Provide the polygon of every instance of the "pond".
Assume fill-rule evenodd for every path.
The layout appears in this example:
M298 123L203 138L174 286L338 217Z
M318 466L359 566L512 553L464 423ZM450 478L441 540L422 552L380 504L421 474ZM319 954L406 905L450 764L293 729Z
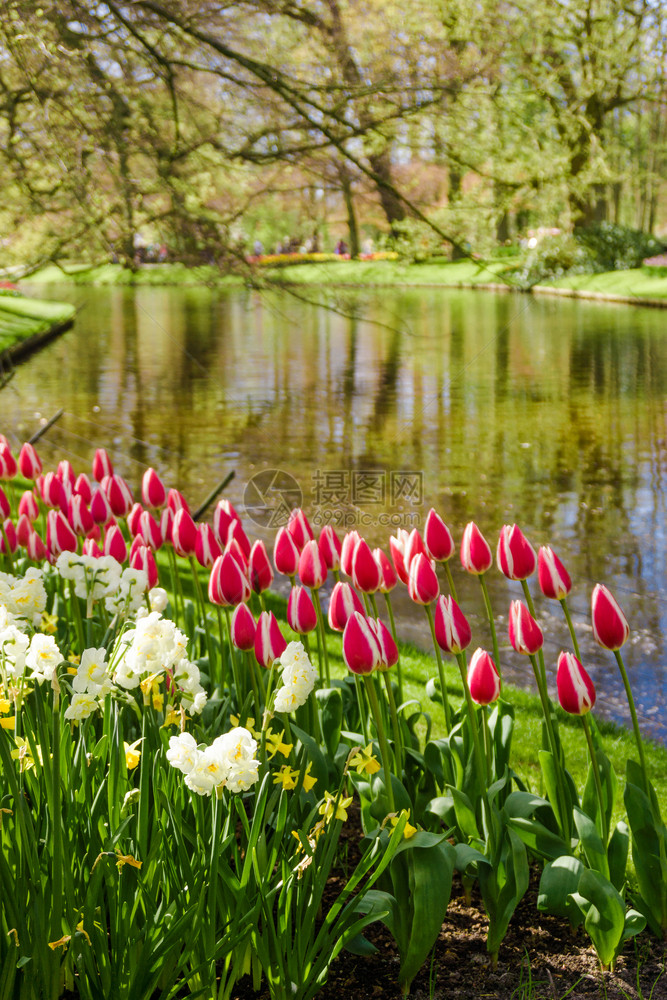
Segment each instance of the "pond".
M459 543L465 523L475 519L494 549L501 524L517 522L535 546L550 543L573 575L571 607L582 641L582 656L597 686L599 714L627 721L627 710L613 654L597 649L590 636L590 592L597 581L611 587L633 629L625 655L645 735L667 740L661 708L667 693L667 598L665 593L667 432L667 325L663 311L557 299L433 289L336 290L324 302L307 286L293 294L192 289L41 286L34 294L73 301L81 308L74 328L21 366L0 396L0 426L17 447L61 406L66 413L38 444L47 464L68 456L77 472L88 467L96 446L107 446L117 469L136 488L146 465L155 466L167 485L179 487L196 506L230 470L236 474L225 495L250 515L248 534L271 540L285 508L299 499L316 525L331 520L341 531L356 526L371 543L385 547L394 528L421 526L431 505L441 513ZM461 605L473 623L473 645L489 645L479 585L454 566ZM560 648L570 648L558 604L536 602L548 639L544 658L553 670ZM506 645L508 602L522 592L493 569L489 575L500 641ZM403 600L401 635L427 644L423 613ZM529 664L507 647L502 654L504 675L529 686Z

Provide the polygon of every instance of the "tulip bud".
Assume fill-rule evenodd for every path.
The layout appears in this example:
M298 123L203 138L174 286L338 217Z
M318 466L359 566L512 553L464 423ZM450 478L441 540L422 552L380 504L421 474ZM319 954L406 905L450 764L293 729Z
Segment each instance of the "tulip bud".
M335 585L331 594L328 612L328 622L333 631L343 632L352 612L357 611L364 615L364 604L348 582L338 581Z
M248 563L248 574L251 586L254 592L259 594L268 589L273 581L274 577L273 571L264 542L260 540L256 540L253 544L250 553Z
M115 475L105 476L99 485L106 495L113 514L117 517L126 517L132 508L133 504L133 498L131 490L125 480L119 475Z
M27 553L30 559L36 562L41 562L46 558L47 552L46 548L39 534L33 530L26 545Z
M504 525L501 530L496 553L497 566L505 576L512 580L518 581L527 579L536 570L537 558L535 551L518 526L515 524L511 526Z
M4 490L0 486L0 516L4 519L10 516L11 511L11 507L8 499L6 495Z
M83 543L82 550L82 554L89 557L98 558L102 557L103 553L96 541L92 538L86 538Z
M34 481L39 476L42 471L42 463L33 446L30 442L25 442L22 447L19 455L18 466L22 476L26 479Z
M561 652L558 659L557 678L557 686L559 701L562 708L570 714L582 716L591 710L596 700L596 692L590 677L578 659L573 653Z
M118 525L114 524L106 530L103 549L104 555L113 557L119 564L122 564L128 559L127 546L121 530Z
M0 445L0 480L9 480L14 478L18 471L17 463L8 445L3 445Z
M408 534L404 529L398 529L395 537L391 536L389 542L390 552L398 578L402 582L407 585L408 579L408 574L405 566L404 557L404 549Z
M354 551L360 539L359 533L355 530L350 530L344 537L341 546L341 550L340 567L345 574L350 577L352 576L352 566Z
M89 478L85 473L81 473L77 477L75 481L73 490L74 494L81 496L85 504L89 506L92 500L92 489Z
M384 551L380 548L374 548L373 553L380 570L381 580L379 588L380 592L387 595L397 585L397 576L394 567Z
M139 548L146 547L142 536L139 534L133 538L130 547L128 560L130 565L132 565L136 553ZM107 525L107 531L108 531L115 525Z
M18 546L26 547L29 537L34 529L30 520L26 514L21 514L17 520L16 529L16 535Z
M234 519L228 509L228 505L224 501L220 501L215 508L213 516L213 527L214 533L219 544L223 547L226 545L230 525Z
M313 589L320 588L326 579L327 573L327 567L321 555L316 541L312 539L305 543L299 559L298 572L303 585Z
M39 486L42 499L45 505L52 509L59 509L65 512L67 505L67 501L62 483L57 477L55 472L51 471L40 479Z
M251 545L246 533L243 528L240 519L233 519L228 529L227 540L227 546L234 540L242 550L246 564L249 558L251 549Z
M161 511L160 522L160 530L163 541L165 543L171 544L172 529L173 529L174 514L171 508L166 507Z
M157 585L159 580L158 571L153 552L146 546L140 545L136 549L130 561L131 568L144 571L147 576L147 590L150 590Z
M560 560L549 546L542 546L538 553L538 580L540 588L544 596L552 599L561 600L569 594L572 585L570 576Z
M408 582L408 592L411 599L416 603L423 605L429 604L437 599L439 592L439 585L434 566L425 553L419 553L411 560Z
M225 547L224 552L231 554L247 577L248 574L248 560L237 539L236 538L232 538Z
M375 593L380 587L382 580L382 575L378 564L368 544L365 539L361 537L354 550L352 561L352 581L356 588L367 594Z
M0 552L13 554L17 551L18 543L16 529L11 519L7 517L2 524L2 531L0 534Z
M205 523L198 525L198 530L195 545L195 556L200 565L206 568L211 568L218 557L222 554L222 550L215 537L212 527Z
M374 633L380 650L381 660L377 667L383 671L387 670L396 664L399 658L399 654L398 649L391 633L382 620L369 618L367 621Z
M455 548L453 539L448 527L436 511L432 507L427 516L424 529L424 543L426 551L430 558L440 562L445 562L452 556Z
M249 600L251 595L250 585L243 570L231 553L227 551L217 558L212 567L209 582L209 597L212 603L223 606L232 606Z
M99 484L105 477L113 476L113 465L105 449L99 447L95 453L92 464L92 471L93 477Z
M382 655L376 635L367 618L362 614L355 611L350 617L345 627L342 644L343 658L347 666L354 674L368 674L382 662Z
M69 501L74 491L74 486L76 481L76 477L69 460L66 459L59 462L56 474L58 478L62 483L66 498Z
M278 573L291 577L295 576L298 568L299 560L299 551L292 537L285 527L281 527L278 531L275 538L273 556L275 566Z
M415 528L408 535L403 548L403 560L404 566L409 578L410 567L413 560L417 555L422 554L426 555L426 549L423 540L419 531Z
M305 514L301 508L291 510L287 526L287 530L290 534L300 552L302 551L307 542L314 538L313 532L309 522Z
M235 648L245 651L252 650L254 646L256 631L256 624L252 612L246 604L240 602L235 609L232 615L230 626L231 641Z
M144 473L142 479L142 499L145 506L155 510L160 509L165 505L167 494L165 487L157 472L152 468L148 468Z
M168 506L175 515L177 511L183 509L190 513L190 508L184 496L177 490L172 488L168 492L167 500Z
M64 551L77 551L77 537L63 514L60 510L49 510L47 517L46 545L50 558L54 559Z
M266 668L270 667L276 659L280 657L286 648L287 644L280 630L277 620L272 612L262 611L258 620L254 644L255 657L260 665Z
M468 572L475 575L480 575L488 571L494 561L491 550L478 527L474 522L469 522L465 529L461 544L460 557L463 568Z
M185 508L181 508L175 512L172 528L171 538L174 549L179 556L188 557L195 554L198 530L197 527L190 514Z
M476 704L483 705L491 704L500 696L501 682L498 672L490 655L485 650L478 648L472 655L468 668L467 680L472 699Z
M114 519L114 515L108 500L104 491L100 488L93 495L90 505L90 509L93 519L96 524L105 524Z
M329 570L336 571L340 568L341 562L341 543L332 525L328 524L323 526L320 534L319 543L319 548L326 565Z
M141 538L144 544L150 548L154 552L161 548L164 541L162 533L161 526L150 511L143 510L140 517L138 527L138 534Z
M593 635L598 644L607 649L614 651L620 649L627 639L630 631L629 625L620 607L611 593L604 585L597 584L592 593L592 617Z
M144 511L144 509L139 502L135 502L127 516L126 521L127 527L131 535L136 537L140 532L141 517Z
M296 586L291 589L288 601L287 612L287 620L291 629L298 634L306 634L314 630L317 625L317 614L310 595L305 587Z
M471 628L465 616L456 602L451 595L440 595L437 601L434 616L434 623L436 640L442 650L456 655L462 652L471 642Z
M543 647L543 634L538 624L532 616L526 606L519 600L515 600L510 603L508 628L510 643L516 652L526 655L534 655Z
M73 493L68 502L68 507L67 511L69 523L78 536L85 537L94 529L94 523L92 515L81 496Z
M26 490L22 495L19 502L18 511L19 516L24 515L28 518L31 523L35 522L39 516L39 505L35 493L31 490Z

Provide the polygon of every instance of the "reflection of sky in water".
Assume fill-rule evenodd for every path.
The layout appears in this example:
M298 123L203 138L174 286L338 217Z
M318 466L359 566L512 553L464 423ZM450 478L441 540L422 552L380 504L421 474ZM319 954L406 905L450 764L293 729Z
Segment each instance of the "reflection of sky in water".
M423 504L387 501L384 513L423 518L431 504L442 513L458 540L468 519L476 520L493 545L502 523L518 522L535 545L552 543L575 580L571 604L581 637L583 658L597 682L600 707L614 718L626 718L622 688L613 656L597 649L590 636L588 602L594 582L606 582L625 609L633 630L626 657L646 732L665 738L661 715L667 681L664 647L667 628L665 508L667 341L662 312L516 296L423 290L335 293L334 312L281 295L224 294L202 289L71 289L50 291L83 305L75 328L20 368L0 397L2 426L17 446L34 431L40 413L47 417L62 405L67 412L39 447L47 463L68 455L77 471L86 467L96 446L107 445L119 470L136 486L147 464L198 503L231 468L237 473L227 495L241 506L245 484L256 471L276 467L288 470L302 485L305 507L314 514L315 473L330 470L414 470L423 472ZM462 605L474 624L474 644L488 644L478 583L455 571ZM537 610L548 627L547 666L554 667L559 650L570 646L559 607L541 601ZM390 529L379 525L380 507L341 502L335 512L370 521L363 529L370 542L387 546ZM507 603L522 592L493 571L489 576L501 642L505 642ZM403 633L426 642L422 617L402 601ZM505 674L524 681L530 667L510 650L503 653Z

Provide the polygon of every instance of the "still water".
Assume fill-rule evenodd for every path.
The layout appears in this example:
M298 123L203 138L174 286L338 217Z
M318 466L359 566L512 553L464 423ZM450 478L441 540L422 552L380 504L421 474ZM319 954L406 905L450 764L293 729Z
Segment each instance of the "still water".
M300 500L314 522L357 528L374 544L386 547L394 528L420 526L432 505L444 516L458 543L467 520L475 520L494 548L501 524L517 522L535 546L551 543L573 576L571 607L579 632L583 659L597 686L599 714L625 721L628 717L613 654L600 651L591 640L589 602L594 583L606 582L624 608L633 632L625 654L644 733L666 742L667 622L665 499L667 468L667 314L662 311L573 301L427 289L336 292L323 305L311 288L290 294L151 288L40 287L35 294L74 301L81 308L74 328L21 366L0 396L0 427L17 447L61 406L66 412L38 445L46 464L68 456L77 472L88 467L96 446L107 446L116 467L135 488L149 464L197 505L230 470L236 474L226 493L240 511L249 510L248 534L271 541L284 505ZM489 645L478 583L454 568L461 605L473 623L473 645ZM548 638L544 658L553 669L560 648L569 648L558 604L536 602ZM493 570L488 574L501 644L506 643L508 602L522 591ZM422 611L402 603L401 635L426 643ZM529 665L508 647L503 652L503 675L530 685Z

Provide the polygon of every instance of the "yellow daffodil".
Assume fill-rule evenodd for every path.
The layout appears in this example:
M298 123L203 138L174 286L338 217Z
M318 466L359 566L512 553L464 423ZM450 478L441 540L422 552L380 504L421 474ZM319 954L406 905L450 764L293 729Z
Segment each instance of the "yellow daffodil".
M380 770L381 766L377 759L373 754L371 742L364 748L359 750L350 758L349 765L356 770L359 775L365 774L372 775L376 773Z
M161 728L166 728L172 725L180 725L181 717L180 713L174 705L171 704L167 706L164 722L162 724Z
M11 707L11 703L9 699L0 696L0 714L5 714L9 712Z
M142 742L142 738L140 738L130 745L128 745L124 740L124 746L127 770L131 770L136 768L140 761L141 751L138 746Z
M8 717L0 719L0 726L4 729L15 729L16 716L8 716Z
M306 792L309 792L314 786L317 782L316 778L310 775L310 773L312 766L312 760L307 766L303 780L303 787Z
M278 773L276 773L273 778L273 783L278 784L282 784L283 789L287 790L291 790L296 787L299 774L298 770L294 770L288 765L283 765Z
M284 729L278 734L269 729L266 736L267 744L267 751L271 759L278 753L287 758L290 754L293 748L293 744L288 744L281 742L284 735Z
M65 935L58 940L53 942L48 942L48 947L55 951L59 947L66 947L69 943L71 939L71 935Z
M80 654L70 653L67 658L67 662L68 662L74 665L78 665L81 659ZM76 670L71 671L68 667L68 673L71 672L76 673Z
M141 869L142 866L142 862L137 860L131 855L123 855L117 850L117 857L116 864L120 872L126 863L127 864L134 868Z
M325 800L319 807L319 812L327 823L331 821L331 819L340 820L344 822L347 821L347 809L351 804L353 800L351 796L347 798L340 798L336 803L336 797L328 791L325 791Z
M23 738L17 736L16 741L16 749L11 751L11 758L19 760L21 772L26 771L33 767L35 763L33 755L29 745ZM37 745L37 756L41 765L42 757L41 748Z
M244 728L250 732L253 738L258 739L261 737L261 733L258 733L255 729L255 719L252 717L248 717L244 723L240 723L240 716L236 715L230 715L230 719L231 725L235 728L239 727Z
M409 823L409 811L403 809L400 815L391 817L391 824L392 828L396 826L402 816L406 814L407 818L403 833L404 839L408 840L412 838L417 831L417 828Z
M40 628L42 632L48 635L52 635L56 632L57 628L58 619L57 615L43 612L40 625Z

